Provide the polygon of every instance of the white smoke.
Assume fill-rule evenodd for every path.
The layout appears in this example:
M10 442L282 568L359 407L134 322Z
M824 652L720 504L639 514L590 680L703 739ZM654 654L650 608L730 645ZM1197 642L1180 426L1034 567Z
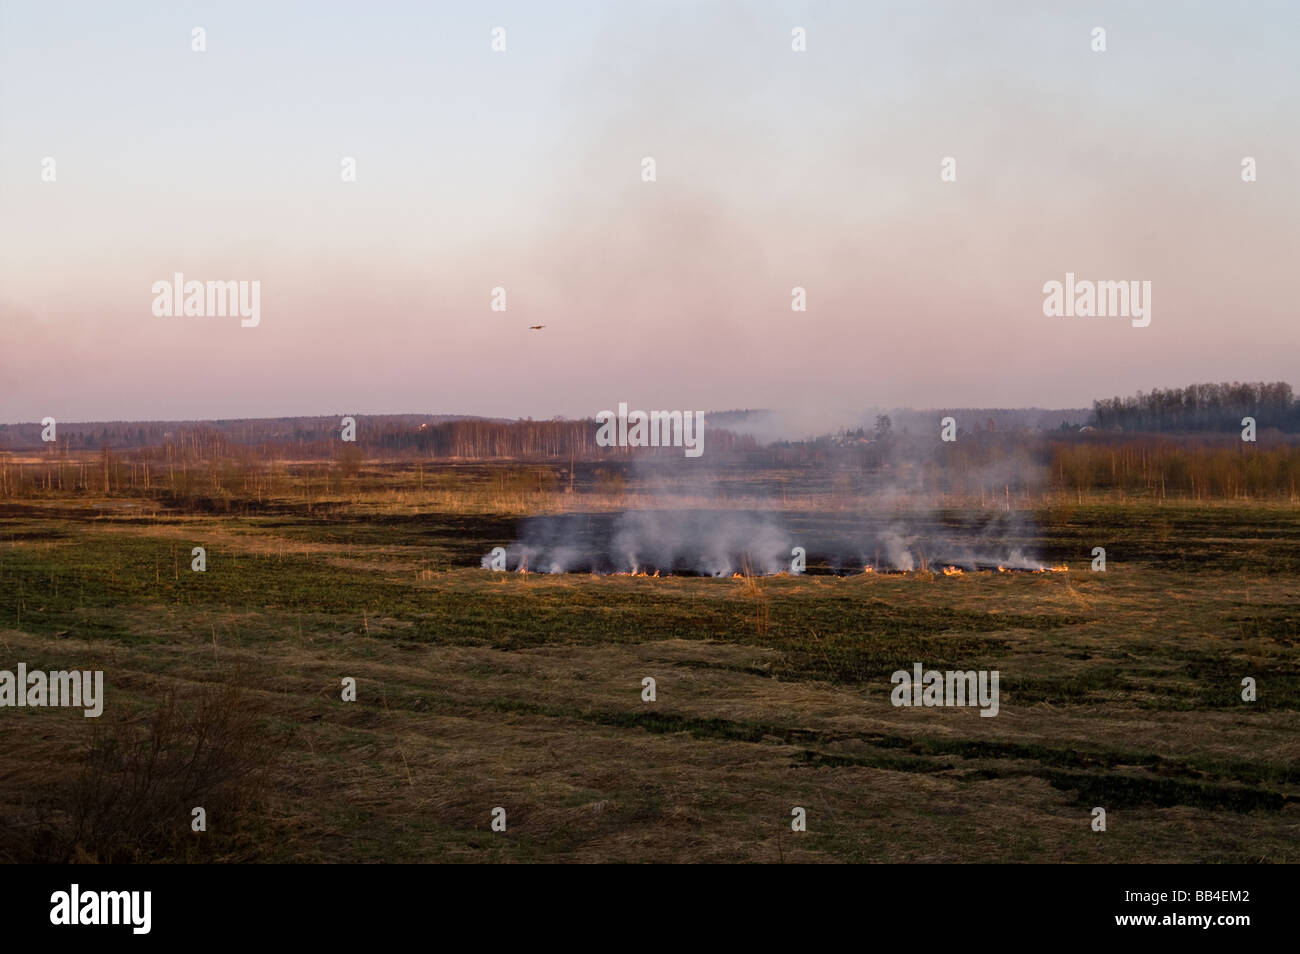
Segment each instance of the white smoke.
M945 481L946 447L916 442L887 444L875 467L865 469L859 456L832 453L799 470L792 482L789 469L769 469L765 451L714 461L687 461L669 456L636 460L629 481L640 499L650 498L651 505L618 513L589 513L531 517L521 523L518 540L507 548L507 569L535 572L674 573L727 576L740 572L769 574L790 571L795 547L803 547L811 572L907 571L954 566L964 569L1040 569L1043 563L1032 555L1038 542L1032 518L1026 510L1001 506L1004 487L1025 487L1041 480L1041 467L1023 455L995 454L981 468L965 465L960 476L963 486L988 488L988 506L950 510L935 504L934 481Z

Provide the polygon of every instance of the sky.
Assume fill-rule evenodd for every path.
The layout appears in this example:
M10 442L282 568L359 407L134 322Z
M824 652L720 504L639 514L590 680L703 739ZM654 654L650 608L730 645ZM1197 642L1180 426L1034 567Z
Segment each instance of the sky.
M1287 379L1300 388L1300 332L1293 281L1300 244L1300 3L735 2L347 3L234 2L158 4L6 0L0 7L0 422L220 418L411 412L583 418L614 407L717 410L750 407L1085 407L1095 398L1203 381ZM1077 279L1151 282L1151 322L1043 315L1044 283ZM180 272L189 280L260 282L260 319L155 315L153 285ZM792 288L806 289L807 311L792 311ZM944 157L955 158L956 181L940 180ZM1242 181L1242 158L1255 159L1256 182ZM343 157L355 159L356 181L342 181ZM1105 28L1106 51L1093 51L1095 26ZM655 182L643 181L643 158L655 159ZM805 30L806 51L792 50L793 29ZM504 28L505 51L493 51L493 28ZM505 288L505 311L491 309L496 287Z

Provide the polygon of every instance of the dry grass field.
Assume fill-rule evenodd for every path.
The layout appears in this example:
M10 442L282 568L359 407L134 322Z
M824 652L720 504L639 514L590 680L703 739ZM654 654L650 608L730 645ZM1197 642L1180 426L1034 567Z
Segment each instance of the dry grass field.
M0 668L104 669L107 703L99 720L69 709L7 709L0 739L0 861L215 861L1292 862L1300 842L1300 510L1290 503L1038 500L1027 512L1025 545L1069 573L867 574L702 578L493 573L478 566L488 549L511 542L524 512L608 510L635 504L635 488L564 488L482 464L471 482L451 467L396 470L371 462L352 480L288 476L275 491L217 506L147 497L50 495L0 504ZM1002 674L999 716L981 719L976 708L894 708L889 673L917 662L929 668L996 669ZM191 807L206 807L208 831L190 832ZM1107 572L1089 570L1094 545L1108 548ZM191 547L207 548L207 572L190 571ZM791 832L791 809L807 809L807 832ZM1089 828L1095 806L1107 809L1107 831ZM1242 701L1241 680L1257 679L1258 700ZM642 678L657 680L657 701L642 701ZM507 831L490 829L496 806L507 809ZM341 700L343 678L357 680L356 702Z

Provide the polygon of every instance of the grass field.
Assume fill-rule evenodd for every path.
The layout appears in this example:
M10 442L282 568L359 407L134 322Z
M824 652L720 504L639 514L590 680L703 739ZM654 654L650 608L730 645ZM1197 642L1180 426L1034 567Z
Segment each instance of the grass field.
M104 669L108 703L100 720L66 708L0 710L0 857L6 860L437 861L754 861L1295 862L1300 841L1300 508L1286 503L1076 502L1035 507L1024 544L1071 573L756 576L734 579L493 573L478 567L484 552L514 539L520 508L502 505L500 493L526 493L482 465L480 506L451 505L450 471L422 470L419 487L392 494L375 466L349 492L303 487L227 509L129 497L50 496L0 504L0 668ZM969 708L894 708L889 673L917 662L929 668L998 669L1002 703L996 719ZM538 483L570 512L611 504ZM1092 546L1107 547L1107 572L1090 572ZM191 807L207 808L208 831L190 831ZM207 548L207 572L190 571L191 547ZM792 807L807 809L807 832L791 832ZM506 808L507 831L490 830L494 807ZM357 701L341 700L343 678L357 679ZM641 701L644 677L657 680L657 701ZM1241 680L1257 680L1258 700L1242 701ZM1106 832L1089 827L1095 806L1107 810Z

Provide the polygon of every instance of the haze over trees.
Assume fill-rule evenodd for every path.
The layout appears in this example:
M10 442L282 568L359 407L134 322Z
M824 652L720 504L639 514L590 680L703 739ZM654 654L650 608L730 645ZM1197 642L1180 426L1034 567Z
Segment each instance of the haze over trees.
M1290 433L1300 432L1300 403L1294 399L1291 386L1285 382L1265 383L1193 384L1183 388L1155 389L1148 393L1138 392L1135 396L1104 399L1094 401L1094 418L1096 426L1104 430L1115 429L1164 432L1207 432L1240 430L1243 416L1254 417L1259 428L1273 428Z

